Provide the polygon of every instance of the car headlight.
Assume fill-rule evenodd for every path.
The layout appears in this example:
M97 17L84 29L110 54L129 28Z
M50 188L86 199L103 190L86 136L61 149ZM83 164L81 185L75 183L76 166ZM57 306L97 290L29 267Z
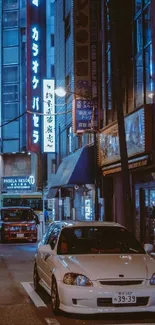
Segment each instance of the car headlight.
M85 276L81 274L73 273L67 273L64 275L63 282L64 283L68 285L87 286L93 286L93 284L90 279Z
M150 281L150 285L155 285L155 273L154 273L151 278Z

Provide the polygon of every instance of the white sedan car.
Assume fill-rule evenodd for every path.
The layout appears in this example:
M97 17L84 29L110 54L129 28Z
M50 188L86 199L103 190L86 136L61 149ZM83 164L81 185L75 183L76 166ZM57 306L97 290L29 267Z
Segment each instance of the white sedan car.
M100 313L148 312L155 312L155 261L143 248L130 232L120 225L115 223L102 222L54 222L50 227L40 243L35 257L34 272L34 287L37 292L41 286L51 295L51 304L54 312L57 313L59 309L69 313L91 314ZM144 246L146 250L151 250L152 246L148 244Z

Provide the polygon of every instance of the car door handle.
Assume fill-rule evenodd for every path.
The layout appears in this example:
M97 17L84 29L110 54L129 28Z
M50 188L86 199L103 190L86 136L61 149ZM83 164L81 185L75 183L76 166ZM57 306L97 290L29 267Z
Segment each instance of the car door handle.
M44 255L44 259L46 262L47 258L52 254L48 253Z

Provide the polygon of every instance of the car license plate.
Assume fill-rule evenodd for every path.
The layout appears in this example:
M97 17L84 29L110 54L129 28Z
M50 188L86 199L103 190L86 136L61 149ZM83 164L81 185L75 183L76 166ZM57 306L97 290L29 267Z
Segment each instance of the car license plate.
M136 297L134 293L132 292L116 292L112 299L112 303L115 304L135 304L136 302Z
M24 236L24 234L17 234L17 238L23 238Z

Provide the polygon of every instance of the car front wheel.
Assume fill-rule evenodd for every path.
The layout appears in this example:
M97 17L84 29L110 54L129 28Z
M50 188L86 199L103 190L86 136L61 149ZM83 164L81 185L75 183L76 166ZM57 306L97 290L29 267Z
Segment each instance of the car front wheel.
M35 262L33 274L33 278L34 290L37 292L39 292L40 288L40 284L39 283L40 279L38 274L37 267L36 263Z
M52 277L51 293L51 303L52 309L54 313L54 314L58 314L59 313L59 309L60 303L58 291L57 285L55 277Z

